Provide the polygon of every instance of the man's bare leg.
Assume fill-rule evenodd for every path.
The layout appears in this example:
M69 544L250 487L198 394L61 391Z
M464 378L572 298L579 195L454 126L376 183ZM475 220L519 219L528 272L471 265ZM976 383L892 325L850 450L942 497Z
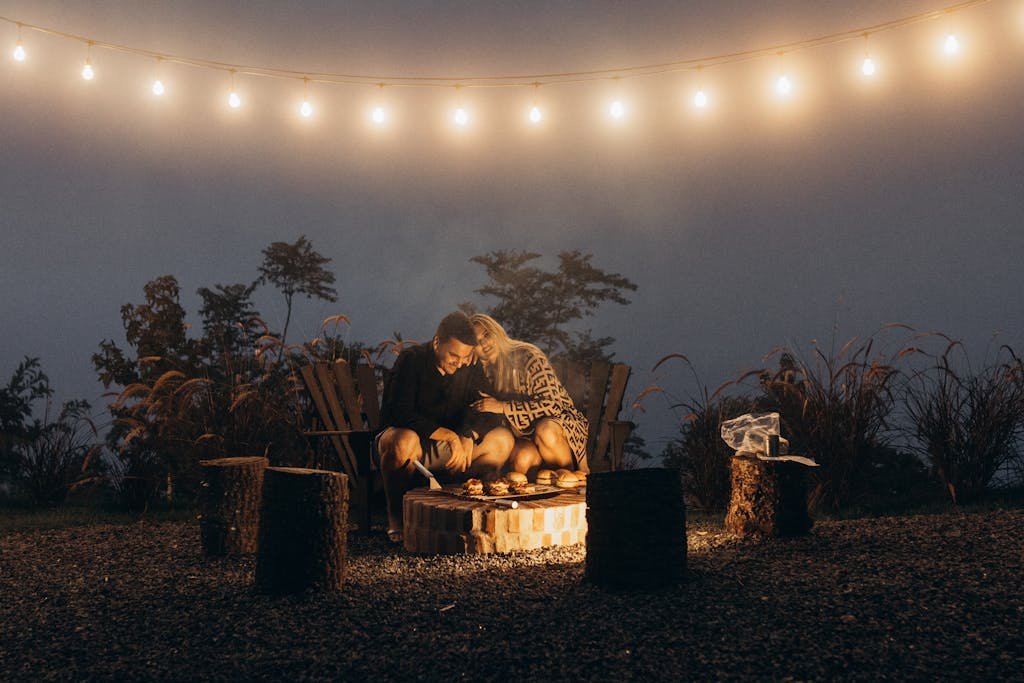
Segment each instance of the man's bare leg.
M479 443L473 447L472 455L473 459L469 472L470 476L481 478L493 474L499 474L505 466L515 443L515 437L507 427L498 427L488 432Z
M387 504L388 526L388 537L395 541L396 531L399 538L403 528L403 496L410 488L414 470L413 461L422 459L422 448L418 434L412 430L401 428L391 428L381 435L378 444L381 463L381 471Z

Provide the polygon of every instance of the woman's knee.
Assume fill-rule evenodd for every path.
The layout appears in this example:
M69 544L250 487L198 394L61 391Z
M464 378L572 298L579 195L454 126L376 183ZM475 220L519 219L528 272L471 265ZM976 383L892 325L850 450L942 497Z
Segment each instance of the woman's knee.
M564 431L560 424L553 420L544 419L538 422L535 428L535 440L538 446L546 448L556 448L565 443L565 438Z

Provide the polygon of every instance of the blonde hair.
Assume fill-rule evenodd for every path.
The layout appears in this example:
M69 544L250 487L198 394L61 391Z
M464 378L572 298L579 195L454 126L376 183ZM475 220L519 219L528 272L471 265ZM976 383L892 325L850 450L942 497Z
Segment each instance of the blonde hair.
M514 371L521 368L523 360L517 362L514 356L515 352L521 350L535 353L544 354L536 346L527 342L511 339L501 325L490 316L480 313L470 315L470 322L490 334L498 352L496 361L492 365L484 364L484 369L497 391L502 392L513 392L517 390Z

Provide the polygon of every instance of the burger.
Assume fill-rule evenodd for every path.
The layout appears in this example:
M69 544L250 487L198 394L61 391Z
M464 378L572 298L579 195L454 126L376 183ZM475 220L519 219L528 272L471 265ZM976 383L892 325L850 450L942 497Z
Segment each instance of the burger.
M509 494L509 484L508 480L502 478L488 483L486 487L487 494L491 496L504 496Z
M539 485L543 485L548 486L553 485L556 479L556 474L552 470L542 469L537 473L536 482Z
M579 479L574 472L564 469L559 469L556 473L555 486L562 488L574 488L580 485Z
M469 495L482 495L484 490L483 484L481 480L472 478L464 482L462 489L464 494Z

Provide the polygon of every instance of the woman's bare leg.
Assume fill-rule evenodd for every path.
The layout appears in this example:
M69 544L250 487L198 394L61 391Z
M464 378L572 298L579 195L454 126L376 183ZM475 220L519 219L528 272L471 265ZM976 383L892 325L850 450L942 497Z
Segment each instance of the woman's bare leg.
M573 465L571 450L564 429L557 421L549 419L542 419L535 426L534 442L545 466L554 469L571 469Z
M473 457L469 472L470 476L482 478L492 474L497 475L502 471L506 464L512 451L515 439L511 431L504 427L498 427L488 432L483 438L480 443L473 447Z
M527 475L530 480L534 480L538 471L543 463L540 454L532 441L528 439L517 439L514 446L510 457L511 471L522 473Z

